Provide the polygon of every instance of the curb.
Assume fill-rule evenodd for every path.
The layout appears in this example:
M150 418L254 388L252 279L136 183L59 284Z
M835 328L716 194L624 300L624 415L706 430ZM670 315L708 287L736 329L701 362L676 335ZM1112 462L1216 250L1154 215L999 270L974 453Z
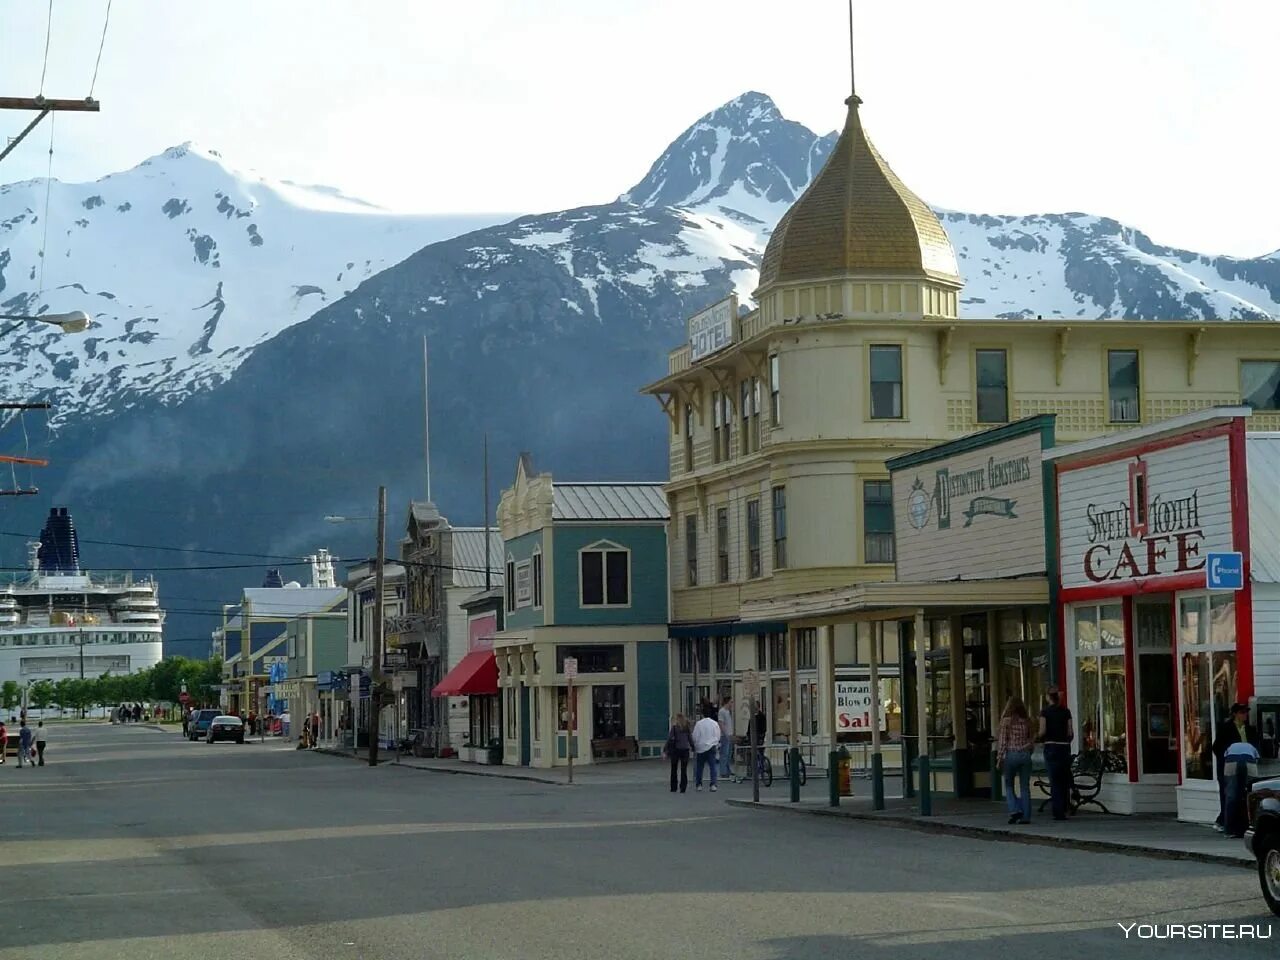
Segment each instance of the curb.
M491 779L531 782L555 786L578 786L578 784L571 785L566 782L531 775L517 774L496 774L479 770L463 769L443 769L432 767L424 767L411 764L396 763L392 761L379 761L378 766L395 767L399 769L447 775L457 775L483 777ZM367 765L367 758L350 752L319 748L313 752L331 756L357 760Z
M960 836L992 842L1003 842L1054 847L1139 857L1150 859L1190 861L1255 870L1255 864L1251 861L1224 855L1152 848L1134 844L1020 833L992 828L953 824L914 817L879 814L866 814L829 808L812 808L757 804L748 800L729 799L724 802L731 806L757 809L787 814L797 814L851 820L926 833Z

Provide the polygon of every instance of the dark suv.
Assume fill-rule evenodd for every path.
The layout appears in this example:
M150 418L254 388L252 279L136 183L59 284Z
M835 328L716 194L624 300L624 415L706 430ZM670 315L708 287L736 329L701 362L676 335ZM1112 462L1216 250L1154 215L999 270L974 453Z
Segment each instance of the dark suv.
M1246 845L1257 859L1260 883L1265 900L1273 913L1280 916L1280 777L1253 783L1249 796L1249 814L1250 826L1245 836Z
M215 717L221 715L222 711L215 709L203 709L192 713L189 721L187 737L192 741L202 739L207 735L211 723Z

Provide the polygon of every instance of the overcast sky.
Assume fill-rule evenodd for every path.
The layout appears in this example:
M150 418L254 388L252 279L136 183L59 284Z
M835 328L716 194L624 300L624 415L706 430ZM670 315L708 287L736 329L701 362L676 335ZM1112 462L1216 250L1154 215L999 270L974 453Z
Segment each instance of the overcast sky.
M749 88L769 93L786 115L824 133L841 123L848 80L845 0L470 0L219 0L215 3L115 0L96 93L102 113L63 115L57 122L53 175L66 180L94 179L189 139L219 149L230 163L281 178L331 185L394 209L420 211L544 211L610 200L638 180L665 146L697 117ZM1017 213L1078 210L1116 217L1166 243L1204 252L1254 256L1280 248L1280 125L1275 116L1274 43L1280 32L1278 0L968 0L861 0L856 4L858 84L868 130L897 173L930 203L974 212ZM87 94L107 0L56 0L45 94L80 98ZM45 36L46 0L0 0L0 95L34 95L39 87ZM0 183L44 175L49 130L46 125L0 165ZM0 113L0 134L16 134L24 115Z

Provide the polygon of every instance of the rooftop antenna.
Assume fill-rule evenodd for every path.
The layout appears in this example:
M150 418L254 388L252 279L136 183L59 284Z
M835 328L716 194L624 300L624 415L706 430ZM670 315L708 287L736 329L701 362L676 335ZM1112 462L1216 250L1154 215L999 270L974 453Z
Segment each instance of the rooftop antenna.
M853 17L853 0L849 0L848 5L849 39L850 81L851 98L857 99L854 66L854 40Z

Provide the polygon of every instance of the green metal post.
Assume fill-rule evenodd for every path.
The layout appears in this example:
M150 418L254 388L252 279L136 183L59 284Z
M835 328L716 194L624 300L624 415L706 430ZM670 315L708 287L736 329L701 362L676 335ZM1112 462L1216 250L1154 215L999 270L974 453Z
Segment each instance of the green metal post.
M788 751L788 758L790 789L790 802L797 804L800 800L800 751L795 746Z
M871 758L872 780L873 809L878 810L885 809L883 765L883 756L878 752L873 754Z
M909 738L905 738L901 741L902 761L903 791L904 798L910 799L915 797L913 759L913 741Z
M839 777L839 767L840 757L838 751L832 750L828 757L828 764L829 806L837 808L840 804Z
M919 782L920 812L922 816L932 816L931 790L930 763L928 755L920 755L919 760Z

